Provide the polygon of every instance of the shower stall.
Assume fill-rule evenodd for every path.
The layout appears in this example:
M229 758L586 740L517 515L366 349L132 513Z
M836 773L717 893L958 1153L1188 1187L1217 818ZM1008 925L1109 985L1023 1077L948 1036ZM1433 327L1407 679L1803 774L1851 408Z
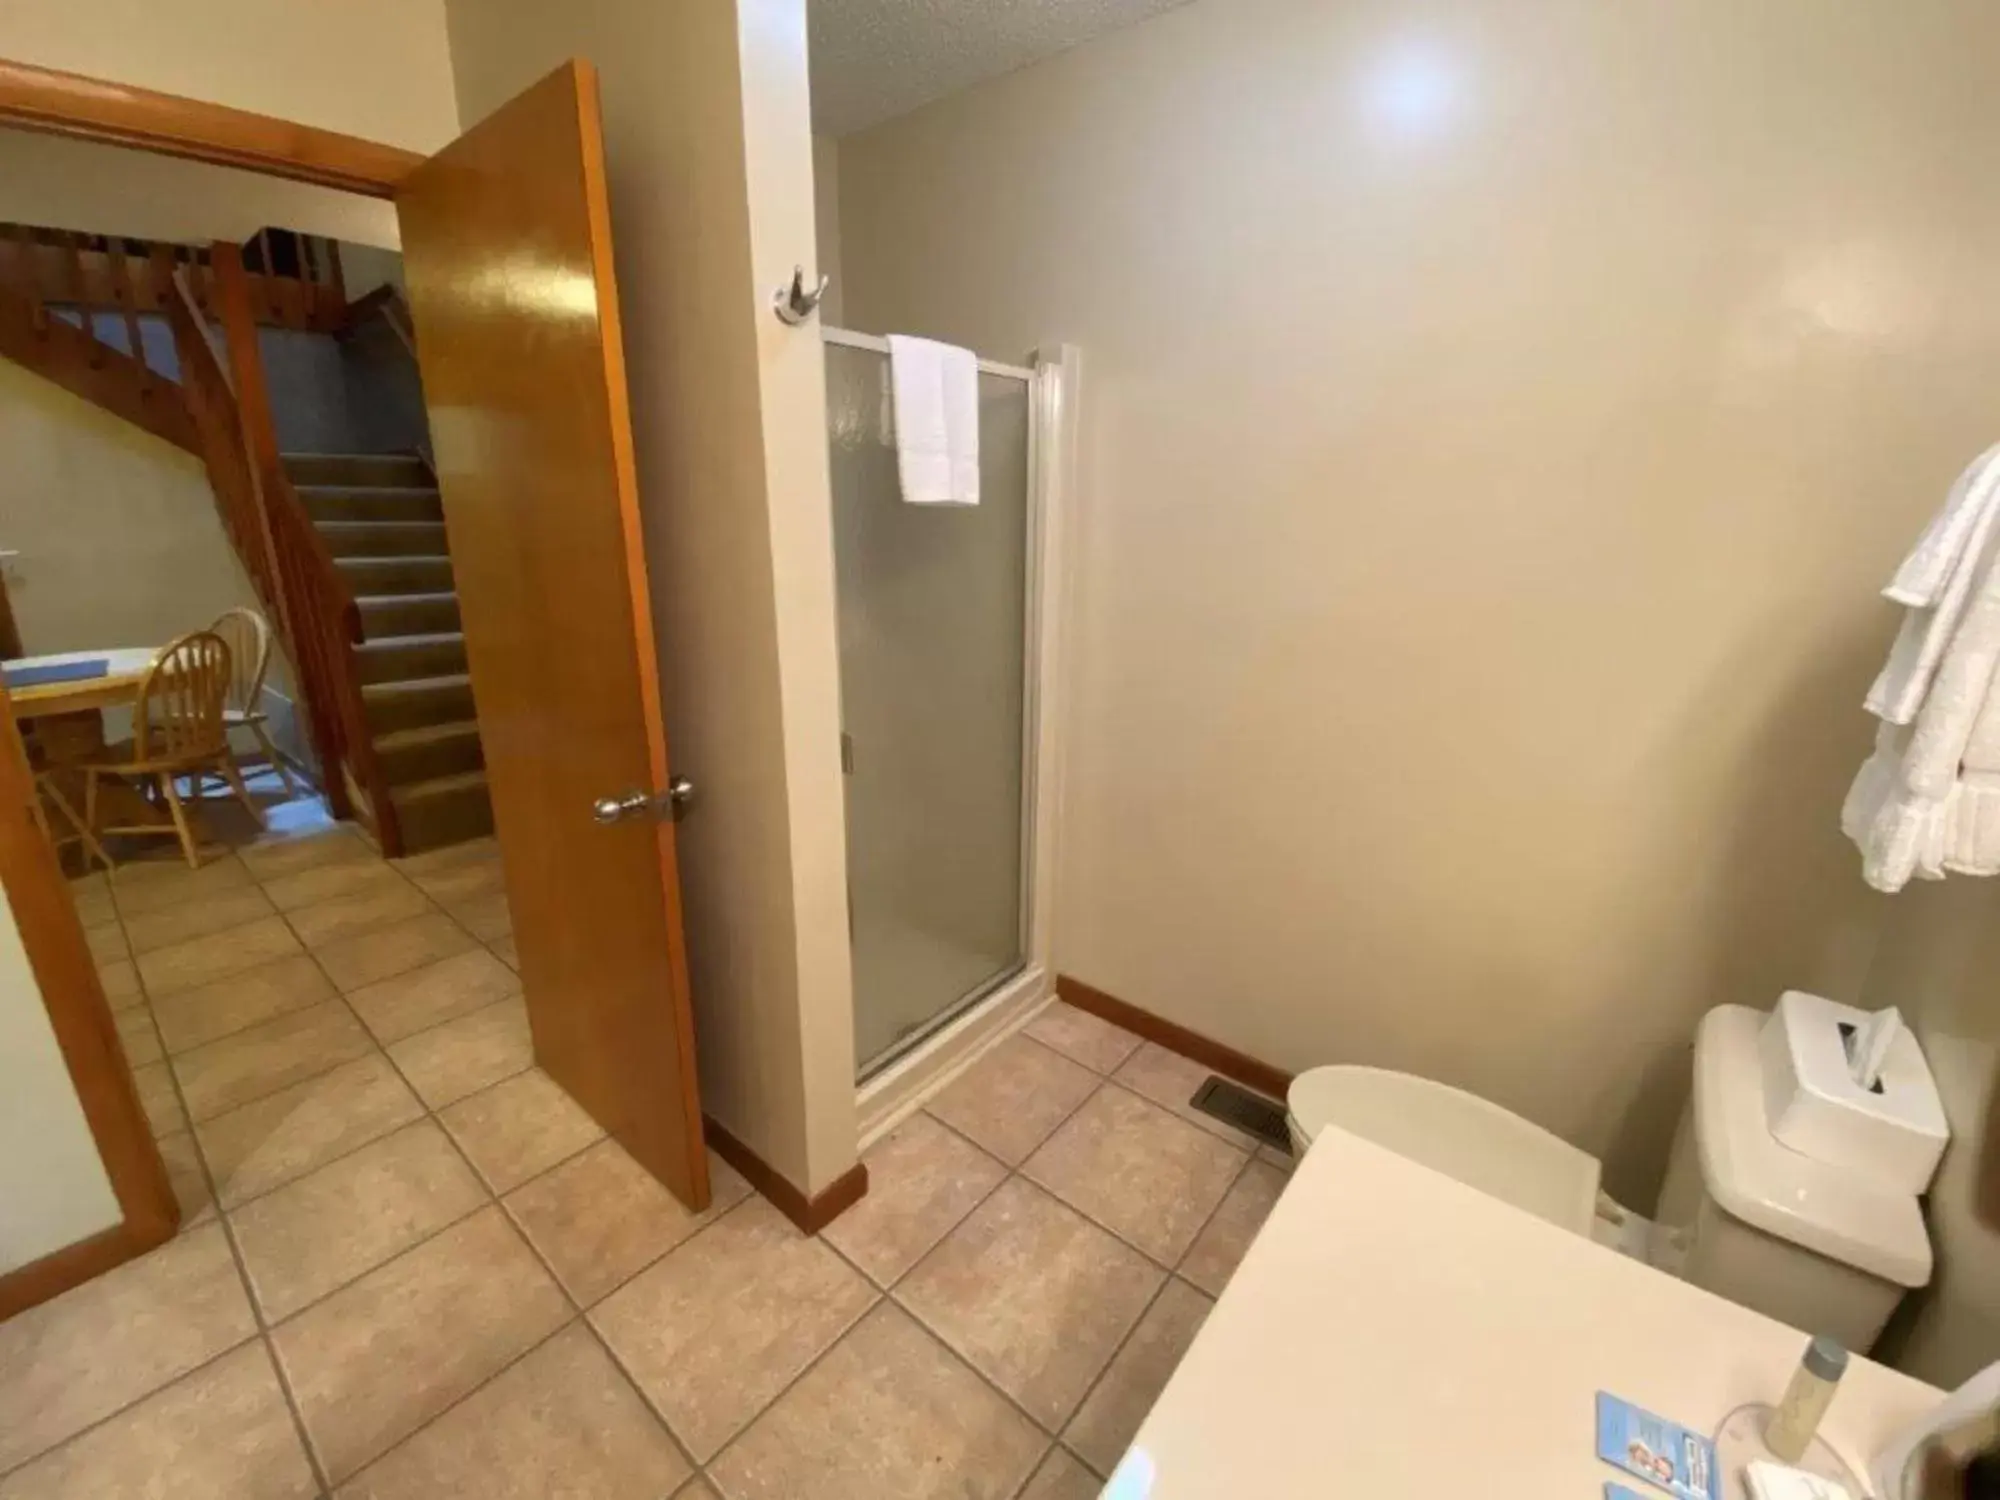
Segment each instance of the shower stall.
M886 341L827 327L824 336L832 495L856 1052L863 1080L879 1074L969 1010L1018 986L1034 966L1038 768L1047 623L1043 616L1049 449L1040 430L1060 402L1060 360L1026 367L980 361L980 503L971 507L905 504L900 494Z

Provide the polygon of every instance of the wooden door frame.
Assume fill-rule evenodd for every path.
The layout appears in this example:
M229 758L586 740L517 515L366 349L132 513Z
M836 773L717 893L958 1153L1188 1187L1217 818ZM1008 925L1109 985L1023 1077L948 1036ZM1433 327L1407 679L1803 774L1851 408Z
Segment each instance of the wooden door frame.
M0 1321L173 1238L181 1215L139 1095L83 926L55 851L31 815L36 790L5 687L0 687L0 879L60 1050L122 1215L119 1224L0 1275Z
M143 1109L106 995L59 861L30 816L34 788L9 697L0 684L0 877L61 1052L122 1213L121 1223L0 1276L0 1320L63 1292L173 1238L181 1218L168 1174ZM290 121L101 79L0 59L0 125L151 152L387 199L424 157L403 149Z
M112 81L0 59L0 125L125 147L259 173L380 198L393 198L398 184L425 159L420 153L291 121Z

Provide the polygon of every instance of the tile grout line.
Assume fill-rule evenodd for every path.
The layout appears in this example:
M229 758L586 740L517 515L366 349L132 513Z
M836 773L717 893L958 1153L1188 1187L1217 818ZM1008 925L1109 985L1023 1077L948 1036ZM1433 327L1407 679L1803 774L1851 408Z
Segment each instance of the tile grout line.
M250 1277L232 1221L221 1205L209 1165L176 1069L169 1062L167 1074L191 1136L197 1162L219 1230L230 1253L239 1284L267 1362L285 1404L315 1484L323 1494L331 1491L327 1476L313 1445L288 1374L279 1354ZM139 983L150 1015L153 1004L152 993L141 976ZM156 1387L149 1398L165 1387Z
M381 1052L384 1056L388 1056L390 1047L417 1036L423 1035L440 1028L510 1001L521 999L519 990L487 1002L470 1010L427 1025L402 1037L398 1037L394 1043L383 1043L368 1024L353 1007L349 998L350 992L340 990L337 985L333 985L334 993L330 996L310 1003L251 1024L241 1029L177 1054L164 1054L162 1060L170 1065L169 1069L178 1085L178 1070L171 1066L178 1059L185 1058L208 1047L231 1039L240 1037L259 1026L265 1025L297 1015L316 1007L338 1004L343 1008L368 1040L371 1049ZM226 1109L206 1118L198 1123L207 1123L252 1105L264 1102L300 1084L311 1082L324 1077L341 1067L353 1062L361 1060L368 1054L364 1053L351 1058L342 1059L319 1071L296 1078L275 1089L240 1100ZM312 959L324 977L332 984L331 976L327 975L323 965L318 964L317 955L310 950L306 950L304 956ZM247 969L239 972L237 976L220 976L224 978L239 977L241 974L250 972L261 965L254 965ZM425 1108L429 1108L413 1085L409 1085ZM426 965L419 964L409 970L403 971L404 974L413 973ZM518 1074L509 1074L502 1078L493 1080L493 1083L502 1082ZM492 1084L487 1084L472 1092L476 1094L483 1091ZM190 1129L197 1123L190 1113L189 1115ZM286 955L284 959L274 961L286 961L299 955ZM392 975L385 978L403 977L401 975ZM460 1101L455 1099L449 1102L454 1104ZM473 1096L469 1094L461 1097L468 1098ZM448 955L447 957L456 957L461 955ZM399 1076L404 1076L398 1068ZM183 1100L183 1108L185 1113L185 1104Z
M183 1098L183 1109L187 1116L191 1129L197 1124L206 1124L242 1109L270 1100L294 1087L321 1079L349 1063L362 1060L368 1053L364 1052L351 1057L342 1058L314 1071L292 1079L276 1088L238 1100L227 1108L197 1120L188 1109ZM384 1051L343 995L337 994L292 1012L287 1012L269 1019L276 1022L318 1007L339 1005L366 1037L371 1048ZM176 1059L171 1056L165 1059L178 1089L180 1082L177 1068L171 1066ZM179 1056L186 1059L197 1048Z
M0 1480L9 1479L35 1464L61 1451L137 1408L160 1394L254 1344L262 1346L265 1342L261 1334L254 1331L230 1345L151 1389L78 1428L73 1432L0 1470Z
M1019 1163L1009 1162L988 1147L979 1147L1006 1167L1010 1175L1018 1174L1027 1161L1038 1151L1082 1109L1103 1085L1112 1081L1109 1076L1091 1069L1033 1037L1022 1030L1012 1034L1022 1037L1055 1056L1085 1069L1097 1082L1072 1106L1066 1111L1040 1136L1024 1151ZM931 1099L925 1099L916 1112L924 1113L966 1139L975 1146L979 1146L978 1142L930 1109ZM967 1074L961 1074L952 1080L954 1084ZM942 1097L942 1089L939 1095L934 1097ZM986 1061L983 1056L979 1061ZM967 1073L974 1071L968 1068Z
M493 1191L484 1176L442 1119L426 1105L423 1119L434 1123L471 1174L475 1182L486 1195L486 1201L470 1212L453 1221L446 1228L459 1224L490 1207L498 1208L509 1229L524 1245L570 1307L572 1315L542 1338L534 1341L527 1347L506 1361L460 1396L427 1418L381 1451L372 1455L364 1462L356 1468L350 1479L358 1476L384 1458L413 1441L416 1437L475 1396L538 1350L569 1329L580 1324L589 1327L588 1320L579 1304L534 1244L531 1237L525 1233L509 1211L501 1196ZM435 1238L434 1233L400 1251L380 1265L384 1266L391 1264L430 1239ZM376 1266L354 1278L356 1282L381 1267ZM643 1393L638 1391L637 1384L633 1382L635 1393L640 1395L643 1403L645 1399ZM679 1449L678 1439L669 1431L669 1437ZM625 1375L629 1382L630 1377L619 1364L620 1373ZM389 1061L392 1068L397 1068L392 1057ZM657 1420L661 1420L664 1428L664 1421L655 1414ZM355 1283L351 1281L344 1284L350 1286ZM689 1457L683 1450L683 1458ZM595 1330L591 1328L591 1333L595 1336ZM412 1120L412 1124L421 1122ZM608 1139L608 1135L599 1139ZM598 1144L596 1140L590 1146ZM646 1403L650 1412L650 1403ZM409 1086L406 1077L405 1084ZM420 1094L418 1100L422 1103Z
M1134 1242L1113 1225L1104 1222L1089 1210L1073 1202L1055 1187L1028 1174L1025 1169L1028 1163L1024 1161L1020 1173L1022 1177L1118 1240L1153 1265L1173 1275L1225 1199L1256 1156L1226 1142L1220 1143L1244 1156L1229 1177L1221 1195L1203 1216L1194 1237L1175 1259L1169 1262ZM1171 1119L1179 1118L1160 1106L1107 1078L1106 1085L1118 1088L1140 1103Z
M721 1458L759 1421L773 1410L857 1328L884 1303L892 1301L871 1280L856 1270L869 1294L867 1302L855 1316L839 1327L822 1348L817 1352L766 1401L740 1423L718 1445L708 1461L699 1466L699 1471L706 1480L709 1466ZM800 1236L804 1240L819 1241L819 1236ZM836 1252L832 1252L845 1264L849 1264Z
M1073 1407L1064 1417L1055 1432L1050 1433L1051 1443L1030 1473L1027 1484L1052 1452L1059 1448L1088 1473L1095 1475L1097 1471L1062 1440L1062 1433L1070 1425L1102 1381L1170 1283L1177 1279L1214 1304L1214 1298L1179 1275L1178 1264L1169 1268L1130 1242L1109 1226L1101 1224L1057 1193L1026 1175L1024 1169L1030 1159L1107 1085L1113 1085L1171 1118L1179 1119L1160 1105L1119 1082L1112 1073L1099 1072L1038 1038L1029 1037L1046 1049L1086 1068L1098 1079L1098 1086L1093 1088L1054 1125L1023 1157L1019 1166L1011 1166L995 1156L1008 1170L999 1182L979 1200L983 1205L1009 1181L1016 1178L1082 1218L1140 1256L1150 1265L1163 1270L1162 1279L1134 1321L1088 1384ZM932 1326L922 1313L894 1295L895 1290L954 1232L978 1209L976 1204L919 1256L891 1285L887 1293L896 1306L907 1314L991 1389L1032 1423L1037 1430L1048 1433L1049 1429L1008 1393L1004 1391L950 1344L943 1334ZM1254 1150L1247 1150L1227 1184L1198 1227L1188 1246L1189 1252L1206 1230L1242 1177L1257 1158ZM918 1110L991 1158L992 1153L947 1121L930 1114L927 1100ZM1120 1062L1120 1067L1141 1049L1135 1047Z
M237 1237L237 1229L230 1215L262 1199L271 1195L270 1193L261 1194L228 1208L222 1205L219 1193L217 1193L212 1169L196 1128L197 1123L186 1103L185 1091L183 1091L177 1069L172 1065L173 1058L165 1053L164 1043L162 1043L163 1061L167 1062L167 1075L183 1117L187 1121L187 1129L194 1144L197 1162L208 1190L209 1204L215 1211L215 1224L219 1228L230 1251L235 1271L256 1329L253 1337L262 1346L291 1418L317 1489L322 1495L331 1495L333 1488L327 1469L320 1455L304 1418L291 1384L291 1379L282 1359L279 1356L273 1333L276 1326L266 1316L247 1269L246 1261ZM355 1148L357 1151L382 1141L398 1131L417 1124L429 1119L450 1145L459 1158L464 1162L478 1191L485 1195L484 1203L438 1227L435 1231L404 1247L398 1252L379 1264L370 1267L338 1285L326 1291L322 1296L291 1310L281 1322L289 1322L332 1296L350 1287L373 1271L380 1269L381 1265L386 1265L435 1238L440 1234L461 1223L487 1206L498 1206L498 1196L492 1192L484 1177L465 1155L449 1128L401 1070L373 1032L359 1016L347 999L347 993L332 981L332 976L326 973L324 966L320 964L314 949L304 944L300 938L301 950L311 959L334 992L334 999L338 1001L368 1039L370 1050L345 1062L362 1062L370 1053L379 1054L403 1082L418 1103L421 1113L416 1117ZM153 1013L154 996L142 977L137 973L138 965L136 955L133 956L136 980L151 1023L157 1032L157 1016ZM119 1409L121 1413L147 1399L150 1399L185 1377L185 1374L152 1389L136 1400ZM285 1187L309 1177L334 1162L353 1154L353 1152L344 1152L340 1158L334 1158L313 1168L312 1171L307 1172L271 1190L271 1192L281 1191ZM326 1075L346 1063L337 1063L333 1067L294 1081L296 1083L311 1082ZM283 1092L282 1088L249 1100L244 1100L238 1105L231 1108L241 1108ZM467 1099L520 1074L510 1074L466 1095ZM229 974L216 976L216 983L248 972L258 967L255 964ZM269 893L263 889L263 882L257 879L254 871L250 871L254 888L269 901ZM214 1357L218 1359L243 1347L243 1343L233 1345ZM121 933L125 936L129 948L129 933L122 933L122 915L118 919L121 925ZM286 921L287 928L297 937L296 929L292 929L289 921ZM64 1443L74 1440L81 1432L63 1440ZM110 1417L118 1415L116 1411L102 1420L110 1420ZM483 1381L475 1389L483 1388L486 1382ZM216 936L217 934L202 934L201 937ZM278 915L281 919L285 916L281 911ZM45 1449L44 1454L54 1449ZM380 1454L374 1456L370 1459L379 1458ZM189 941L200 941L200 937ZM257 921L266 920L266 918L258 918ZM230 1113L231 1111L223 1111L222 1114ZM223 929L224 932L235 929ZM192 985L183 988L194 988ZM285 955L287 959L293 955ZM214 1040L223 1040L223 1038L216 1038ZM408 882L414 887L414 882ZM331 1003L331 1002L316 1002L316 1003ZM54 1445L56 1448L63 1444ZM238 857L233 854L229 857ZM220 1118L220 1115L211 1118ZM213 1363L213 1360L204 1363ZM189 899L200 899L199 897ZM298 873L298 872L287 872Z
M182 1372L154 1386L56 1441L26 1456L14 1464L0 1471L0 1479L12 1475L80 1440L170 1388L210 1367L254 1342L264 1346L267 1362L275 1367L276 1361L256 1312L254 1297L240 1258L226 1228L222 1227L222 1212L215 1202L213 1187L206 1161L195 1139L196 1162L209 1191L210 1206L216 1207L216 1227L222 1233L225 1245L230 1250L233 1269L253 1320L253 1332ZM157 1033L157 1019L152 1010L152 997L138 969L136 957L129 955L129 936L123 930L124 917L113 896L113 916L110 925L117 925L126 944L140 998L136 1004L125 1009L145 1009L149 1021ZM193 1122L188 1113L176 1074L165 1056L163 1047L162 1063L166 1063L166 1074L189 1135L193 1140ZM292 1408L287 1396L287 1404L317 1486L320 1479L306 1445L296 1409ZM208 1226L190 1226L183 1224L177 1228L175 1239ZM136 1066L126 1057L127 1070L136 1072ZM161 1137L152 1135L156 1149ZM109 872L105 872L109 890Z
M934 1327L919 1310L911 1306L902 1298L894 1295L896 1288L901 1286L916 1270L925 1261L941 1247L945 1240L968 1220L977 1209L1001 1190L1009 1181L1018 1179L1036 1191L1041 1192L1066 1209L1075 1212L1065 1201L1025 1176L1020 1169L1038 1150L1073 1118L1098 1092L1100 1088L1111 1081L1108 1075L1098 1073L1093 1069L1087 1069L1098 1081L1097 1086L1087 1091L1081 1099L1065 1113L1037 1143L1025 1153L1019 1165L1013 1165L994 1155L990 1151L985 1153L1007 1168L1005 1174L981 1200L979 1205L970 1210L942 1235L900 1275L884 1295L957 1358L981 1381L1007 1404L1019 1412L1037 1431L1048 1433L1051 1439L1051 1450L1060 1445L1060 1427L1065 1426L1074 1415L1074 1409L1068 1414L1055 1432L1051 1432L1035 1415L1027 1410L1025 1406L974 1365L971 1359L956 1349L941 1331ZM949 1123L935 1116L930 1116L979 1150L986 1150L968 1136L952 1127ZM919 1107L919 1111L929 1116L928 1101ZM1046 1451L1037 1462L1037 1468L1047 1459ZM1112 1233L1112 1238L1119 1244L1126 1243L1119 1237ZM1047 1048L1058 1056L1066 1056L1055 1049ZM1032 1480L1034 1470L1030 1470L1029 1481L1023 1481L1024 1485ZM1108 1370L1110 1361L1108 1358L1104 1367ZM1085 1222L1094 1223L1085 1216L1078 1215L1085 1218ZM1079 1409L1083 1398L1079 1398L1078 1407ZM1038 1041L1038 1045L1048 1046ZM1093 1387L1097 1377L1093 1377ZM1111 1233L1107 1229L1101 1232ZM1138 1325L1135 1320L1134 1329Z
M1015 1173L989 1153L981 1153L1003 1168L1001 1175L962 1212L954 1218L928 1243L887 1283L877 1282L871 1273L833 1241L826 1238L824 1229L817 1237L886 1296L914 1271L916 1267L987 1202Z
M880 1283L823 1234L811 1238L817 1238L839 1263L850 1268L870 1294L863 1308L834 1334L818 1352L767 1401L760 1404L727 1438L723 1439L710 1459L710 1465L730 1449L755 1425L783 1401L801 1381L805 1380L834 1349L838 1348L856 1327L879 1310L882 1303L887 1302L913 1321L923 1331L923 1335L944 1352L946 1357L969 1371L981 1385L992 1391L1010 1408L1020 1412L1030 1429L1050 1438L1026 1467L1026 1473L1020 1482L1011 1487L1008 1493L1017 1496L1059 1449L1070 1459L1080 1464L1086 1472L1096 1472L1062 1440L1060 1432L1050 1435L1050 1431L975 1367L943 1338L941 1334L892 1294L947 1239L1012 1178L1018 1178L1075 1213L1142 1257L1153 1267L1161 1268L1165 1273L1138 1316L1059 1424L1064 1429L1075 1420L1076 1415L1100 1387L1114 1363L1123 1355L1138 1330L1163 1295L1169 1282L1179 1279L1205 1298L1208 1294L1179 1275L1177 1266L1203 1234L1205 1233L1234 1189L1253 1164L1261 1158L1255 1149L1240 1146L1215 1132L1205 1131L1210 1136L1232 1146L1243 1154L1234 1173L1189 1240L1187 1250L1184 1250L1172 1267L1157 1259L1129 1241L1109 1226L1097 1221L1056 1192L1026 1174L1026 1164L1098 1094L1106 1083L1118 1083L1118 1086L1152 1108L1180 1119L1164 1106L1116 1079L1114 1067L1110 1072L1087 1065L1037 1038L1029 1038L1057 1055L1078 1063L1094 1076L1095 1084L1024 1153L1019 1164L1008 1164L965 1133L936 1115L930 1114L927 1106L922 1109L931 1122L944 1128L948 1135L957 1138L977 1152L982 1160L994 1161L1003 1169L996 1182L941 1229L940 1233L910 1260L886 1285ZM714 1483L708 1465L695 1462L682 1440L591 1320L589 1312L563 1281L560 1276L556 1275L553 1266L519 1221L506 1200L507 1195L497 1191L479 1168L443 1118L442 1111L479 1096L523 1075L527 1068L491 1081L448 1104L433 1108L409 1083L408 1076L388 1051L388 1046L360 1019L349 999L349 992L334 986L335 995L345 1004L367 1035L371 1047L360 1057L348 1061L357 1062L379 1054L388 1062L390 1070L410 1088L410 1092L417 1099L420 1114L354 1149L355 1151L377 1142L426 1119L436 1122L455 1154L467 1166L484 1200L476 1208L401 1250L380 1264L388 1265L490 1205L497 1205L505 1216L505 1221L518 1239L520 1239L570 1307L572 1315L556 1328L502 1365L464 1394L355 1469L355 1476L409 1442L446 1414L482 1391L519 1363L579 1322L656 1419L689 1468L689 1476L681 1481L681 1488L691 1485L698 1478ZM276 1360L270 1330L250 1288L247 1273L235 1243L233 1227L228 1216L291 1184L282 1184L225 1210L216 1202L217 1220L224 1225L238 1272L267 1350L267 1356L277 1369L286 1397L317 1478L325 1480L311 1443L284 1377L282 1365ZM669 1247L627 1276L590 1305L598 1307L757 1195L754 1190L722 1213L715 1215L689 1233L688 1237ZM510 1187L507 1193L518 1191L560 1169L610 1138L603 1134ZM433 902L451 924L467 934L477 949L493 952L492 946L457 919L449 909ZM380 1266L371 1267L323 1295L329 1297L382 1268ZM344 1152L292 1180L294 1183L346 1158L354 1152ZM171 1067L167 1069L184 1114L187 1111L176 1072ZM206 1179L211 1178L205 1152L200 1149L199 1137L196 1137L197 1158ZM463 1018L454 1016L412 1033L412 1037ZM324 1297L288 1313L286 1322L306 1311ZM324 975L324 966L319 964L317 952L309 948L305 950ZM498 1000L472 1010L465 1015L499 1004ZM1118 1065L1126 1061L1139 1050L1136 1045ZM150 1014L151 999L148 999L149 1018L157 1029L157 1019ZM241 1348L242 1344L225 1351L216 1359ZM192 1117L188 1116L190 1131L194 1130ZM213 1182L210 1185L211 1199L214 1200ZM141 1401L158 1392L149 1392ZM311 1075L312 1078L323 1077L325 1074ZM423 965L413 965L411 972ZM176 1378L185 1380L186 1374ZM1183 1119L1182 1123L1194 1124ZM331 1491L330 1483L325 1488ZM245 1101L245 1105L256 1101Z
M597 1298L588 1308L578 1299L505 1200L505 1195L496 1195L495 1201L511 1227L574 1310L573 1322L583 1327L667 1437L690 1470L673 1492L677 1495L698 1476L706 1481L706 1468L694 1459L693 1453L624 1360L589 1316L590 1308L599 1307L640 1276L760 1195L752 1187L737 1203L709 1217L707 1221ZM516 1185L515 1192L606 1141L616 1141L607 1131L581 1150ZM461 1400L469 1398L489 1382L484 1382Z
M396 1262L491 1207L499 1209L509 1228L524 1242L540 1264L540 1257L525 1234L521 1233L501 1202L445 1123L417 1090L385 1048L375 1041L371 1032L371 1043L418 1101L422 1113L416 1118L395 1129L399 1130L427 1122L435 1127L467 1169L475 1186L485 1197L485 1201L401 1248L386 1259L358 1273L313 1301L293 1310L283 1321L288 1323L376 1272ZM342 1484L352 1480L378 1461L403 1445L519 1363L570 1326L575 1319L568 1319L543 1338L535 1341L502 1364L461 1396L422 1421L408 1432L378 1452L371 1455L342 1480ZM312 1443L301 1414L296 1413L302 1430L308 1435L307 1448L316 1473L322 1477L322 1494L332 1495L334 1488ZM558 1278L549 1273L559 1292L575 1306ZM273 1362L277 1364L275 1345L273 1345ZM488 1088L508 1080L500 1079ZM308 1173L295 1181L314 1174ZM519 1076L511 1073L508 1078Z
M430 1112L414 1089L410 1090L419 1107L419 1114L391 1125L379 1134L358 1142L335 1155L327 1158L300 1172L296 1175L252 1194L238 1201L226 1205L226 1211L235 1212L260 1202L299 1183L323 1170L347 1159L360 1152L380 1143L397 1133L421 1122ZM292 1087L321 1081L344 1068L367 1062L378 1056L395 1071L393 1060L388 1057L385 1049L378 1043L372 1045L369 1052L347 1060L326 1071L297 1081ZM275 1093L248 1102L239 1108L247 1108L253 1104L266 1102L276 1097ZM499 1083L508 1081L521 1075L513 1074L481 1089L477 1093L483 1093L488 1088L497 1087ZM233 1109L202 1123L211 1124L216 1120L226 1117ZM397 1078L406 1089L408 1086L400 1072L396 1073ZM219 1211L225 1210L218 1198L217 1205ZM191 1133L198 1130L199 1126L191 1128ZM476 1093L465 1098L478 1097ZM198 1133L196 1137L198 1144L199 1140Z
M1138 1317L1122 1338L1103 1367L1092 1380L1064 1425L1064 1432L1072 1425L1136 1335L1171 1284L1178 1280L1208 1301L1211 1312L1218 1299L1180 1275L1177 1265L1170 1268ZM1219 1213L1255 1158L1252 1154L1241 1163L1215 1204L1203 1218L1181 1259L1185 1259ZM1093 1475L1097 1469L1058 1434L1057 1442ZM1100 1476L1108 1482L1109 1475Z

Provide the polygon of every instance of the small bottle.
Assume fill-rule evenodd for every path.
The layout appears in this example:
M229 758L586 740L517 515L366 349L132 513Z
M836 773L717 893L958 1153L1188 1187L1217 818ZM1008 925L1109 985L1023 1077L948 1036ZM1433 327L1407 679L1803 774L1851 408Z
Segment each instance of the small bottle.
M1787 1464L1797 1464L1805 1454L1845 1372L1849 1356L1842 1345L1830 1338L1822 1336L1811 1339L1798 1369L1794 1372L1782 1399L1767 1421L1764 1441L1772 1455Z

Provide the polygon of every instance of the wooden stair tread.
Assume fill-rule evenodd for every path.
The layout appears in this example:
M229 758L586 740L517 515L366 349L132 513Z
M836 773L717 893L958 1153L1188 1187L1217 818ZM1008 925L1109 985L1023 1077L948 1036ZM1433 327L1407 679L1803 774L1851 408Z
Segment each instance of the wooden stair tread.
M484 770L475 770L411 783L391 788L391 794L399 807L409 802L449 797L476 789L484 791L487 785L487 777Z
M413 558L426 560L446 553L446 529L442 520L356 519L316 519L314 523L325 540L328 549L338 559L363 559L388 562Z
M414 585L413 591L428 593L441 592L440 585L454 580L449 556L442 554L348 554L334 556L335 565L351 574L360 574L363 588L372 580L374 586L367 591L371 597L392 597L396 582L408 581Z
M435 481L427 463L416 453L360 454L291 452L280 455L294 486L309 485L363 490L382 487L432 487Z
M422 461L417 454L408 452L360 452L297 450L285 450L280 457L287 462L311 463L332 461L354 463L364 465L404 465Z
M382 652L440 644L463 643L464 636L462 631L428 633L414 632L372 639L357 646L356 650Z
M302 496L360 494L375 496L406 496L414 498L436 497L440 492L435 484L364 484L345 482L311 482L295 481L292 488Z
M356 603L367 641L372 642L416 635L446 632L463 634L457 594L450 591L420 591L406 594L364 594L356 596ZM365 578L357 581L371 584L374 580Z
M380 608L426 603L440 603L455 602L457 596L455 590L400 593L399 594L355 595L356 606L364 611L371 607Z
M323 531L338 532L351 532L371 530L414 531L418 530L440 532L444 531L445 523L438 520L374 520L328 519L315 521L315 525Z
M373 737L378 750L388 751L429 744L452 739L477 738L479 731L475 720L455 720L389 731Z
M363 694L378 693L437 691L469 686L470 681L469 674L460 673L369 684L364 685Z

